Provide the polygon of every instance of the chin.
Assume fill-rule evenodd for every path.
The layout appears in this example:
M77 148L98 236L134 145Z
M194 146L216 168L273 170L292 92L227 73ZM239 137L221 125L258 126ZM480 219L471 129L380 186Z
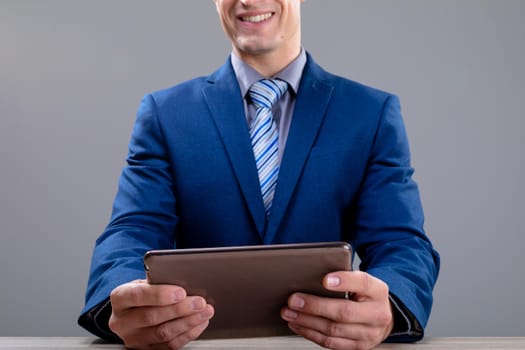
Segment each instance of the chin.
M273 48L266 47L262 46L246 46L242 47L238 47L237 49L240 53L250 55L256 56L257 55L262 55L273 51Z
M264 43L259 40L255 41L256 40L243 39L239 39L236 46L238 51L248 54L257 55L267 53L273 50L275 45L271 45L270 43Z

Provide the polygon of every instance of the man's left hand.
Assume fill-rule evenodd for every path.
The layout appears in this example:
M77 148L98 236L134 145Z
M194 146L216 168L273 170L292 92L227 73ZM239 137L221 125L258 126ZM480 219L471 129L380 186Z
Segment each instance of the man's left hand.
M341 271L327 274L322 281L325 288L335 291L344 291L350 293L350 300L321 297L302 293L293 293L288 300L288 305L281 310L281 316L295 333L320 345L332 349L371 349L378 345L389 336L393 328L393 315L389 299L389 290L386 283L364 272L358 271Z

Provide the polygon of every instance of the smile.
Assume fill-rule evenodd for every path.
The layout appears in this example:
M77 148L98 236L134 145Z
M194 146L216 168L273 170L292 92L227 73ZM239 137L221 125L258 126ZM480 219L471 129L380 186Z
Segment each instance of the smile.
M241 17L241 20L245 22L256 23L258 23L266 20L273 16L273 13L270 12L268 13L253 16L249 16Z

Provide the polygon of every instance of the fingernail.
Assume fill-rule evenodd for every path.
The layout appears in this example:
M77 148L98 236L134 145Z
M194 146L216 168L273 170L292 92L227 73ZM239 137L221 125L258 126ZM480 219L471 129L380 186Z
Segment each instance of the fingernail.
M199 317L202 319L209 319L212 315L213 313L211 309L209 308L199 313Z
M291 330L295 332L299 331L300 327L299 326L295 324L289 323L288 326Z
M337 286L340 285L341 281L339 277L337 276L328 276L327 281L327 285L331 287Z
M184 299L185 295L184 291L180 290L176 290L173 294L173 300L174 302L178 302Z
M284 316L287 318L292 319L296 319L298 315L297 312L294 311L289 309L286 309L284 312Z
M193 310L198 310L202 309L205 305L205 303L203 299L201 298L197 298L192 300L191 305Z
M298 296L293 296L290 302L290 306L294 307L295 308L303 308L305 304L305 300L302 298Z

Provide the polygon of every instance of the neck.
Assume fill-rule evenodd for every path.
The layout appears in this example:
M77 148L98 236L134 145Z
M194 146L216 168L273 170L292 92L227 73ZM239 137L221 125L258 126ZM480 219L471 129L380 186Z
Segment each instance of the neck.
M253 68L262 75L267 78L273 77L291 63L294 59L298 57L301 51L300 44L297 47L283 52L269 52L257 53L257 54L242 52L234 47L234 51L238 56L242 60Z

